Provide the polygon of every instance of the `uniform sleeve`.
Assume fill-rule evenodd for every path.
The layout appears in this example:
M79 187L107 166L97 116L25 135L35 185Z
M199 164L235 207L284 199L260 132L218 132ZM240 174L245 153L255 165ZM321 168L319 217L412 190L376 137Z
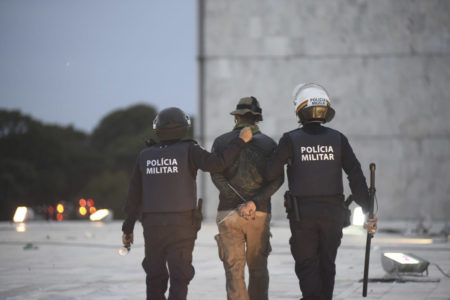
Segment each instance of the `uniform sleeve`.
M369 204L369 197L368 188L365 177L362 171L360 163L356 157L349 143L347 138L341 134L342 142L342 162L343 168L348 177L349 183L350 188L355 202L361 206L364 212L368 212Z
M195 168L198 169L209 172L220 172L224 170L231 165L234 160L236 159L240 152L245 146L245 142L241 138L237 137L230 142L221 153L211 153L207 151L198 145L193 143L190 149L190 157L192 161Z
M293 154L292 147L289 137L285 133L280 140L278 145L275 149L273 153L268 160L265 170L264 175L265 179L270 182L273 181L284 174L284 166L289 160L293 158Z
M130 180L128 193L125 207L124 209L126 216L122 226L122 231L126 234L133 233L135 223L139 216L142 200L142 185L141 174L139 166L139 157L137 160Z

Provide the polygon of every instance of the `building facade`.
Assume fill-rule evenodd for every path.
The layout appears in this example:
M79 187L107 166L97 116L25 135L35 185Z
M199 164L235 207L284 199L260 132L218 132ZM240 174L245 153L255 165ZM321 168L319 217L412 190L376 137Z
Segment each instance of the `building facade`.
M199 119L197 131L202 144L210 150L214 138L231 129L234 123L230 113L242 96L256 96L261 103L264 120L260 125L262 131L278 141L282 133L297 127L291 93L294 87L300 82L315 82L324 86L329 92L336 114L329 126L341 131L348 137L368 179L370 162L377 163L376 180L379 215L386 220L416 220L422 218L445 221L450 215L450 101L450 1L426 0L381 0L377 1L361 0L226 0L199 0ZM206 218L214 219L218 201L218 193L207 174L201 174L200 194L204 198ZM282 195L287 187L283 186L272 199L273 218L285 218ZM349 194L348 184L344 173L344 186Z

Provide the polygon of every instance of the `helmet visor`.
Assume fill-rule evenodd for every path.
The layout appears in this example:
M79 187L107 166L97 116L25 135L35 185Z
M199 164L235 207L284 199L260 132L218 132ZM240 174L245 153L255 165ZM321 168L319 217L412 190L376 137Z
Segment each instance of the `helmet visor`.
M325 123L330 121L333 119L335 112L331 107L323 106L315 106L313 107L308 107L301 110L300 110L299 114L300 120L302 123L309 122L321 122Z

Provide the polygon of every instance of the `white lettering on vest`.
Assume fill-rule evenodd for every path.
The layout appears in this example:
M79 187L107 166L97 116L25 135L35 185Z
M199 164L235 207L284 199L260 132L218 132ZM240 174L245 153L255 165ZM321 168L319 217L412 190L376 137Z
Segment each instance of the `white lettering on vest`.
M302 162L307 161L317 161L334 160L334 150L332 146L330 145L318 145L314 146L303 146L300 148L301 154L301 160Z
M178 163L176 158L159 158L161 159L147 160L146 163L146 174L148 175L163 174L178 173Z

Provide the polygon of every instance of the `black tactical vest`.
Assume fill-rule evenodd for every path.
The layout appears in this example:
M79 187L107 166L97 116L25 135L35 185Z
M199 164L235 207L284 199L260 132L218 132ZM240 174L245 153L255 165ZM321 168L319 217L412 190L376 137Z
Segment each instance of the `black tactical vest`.
M312 134L307 132L302 128L289 132L288 135L292 143L294 155L292 163L287 169L289 188L293 195L299 197L311 197L334 196L343 194L341 153L341 134L337 131L326 127L322 127L323 131L318 134Z
M169 145L155 145L145 149L141 152L139 164L142 177L142 204L143 212L178 212L191 210L195 208L196 204L196 183L195 178L189 168L189 149L190 143L186 142L179 142Z

